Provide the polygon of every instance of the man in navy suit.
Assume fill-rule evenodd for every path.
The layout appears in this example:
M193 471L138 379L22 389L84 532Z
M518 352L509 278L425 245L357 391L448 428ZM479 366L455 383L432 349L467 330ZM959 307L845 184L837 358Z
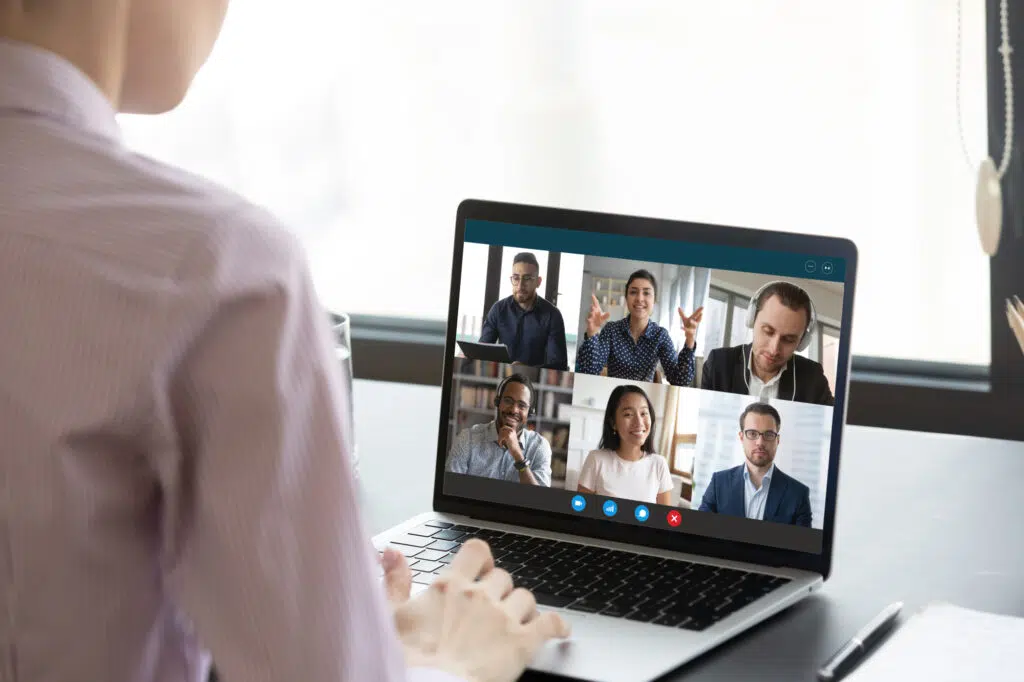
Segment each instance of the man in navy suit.
M703 497L699 510L728 515L807 527L811 527L812 519L808 486L787 475L775 466L774 460L780 441L781 418L777 410L767 403L755 402L746 407L740 417L739 438L743 446L746 461L739 466L714 473Z

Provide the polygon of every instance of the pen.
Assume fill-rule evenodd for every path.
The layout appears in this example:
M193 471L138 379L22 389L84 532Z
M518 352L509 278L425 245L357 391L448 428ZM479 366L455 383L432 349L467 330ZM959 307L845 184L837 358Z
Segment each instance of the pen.
M853 668L863 658L866 653L881 637L896 618L902 609L903 602L896 602L888 606L833 655L831 659L818 671L818 678L824 682L830 682L838 680Z

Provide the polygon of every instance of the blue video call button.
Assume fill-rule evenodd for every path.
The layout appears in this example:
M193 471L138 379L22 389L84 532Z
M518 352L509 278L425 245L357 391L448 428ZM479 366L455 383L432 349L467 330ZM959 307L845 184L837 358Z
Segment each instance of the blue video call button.
M642 523L647 521L649 517L649 511L647 507L643 505L639 505L635 508L634 513L636 520Z
M581 495L577 495L573 497L571 502L573 510L577 512L582 512L586 507L586 499Z
M613 500L606 500L603 504L603 512L606 516L610 517L614 516L617 512L617 503Z

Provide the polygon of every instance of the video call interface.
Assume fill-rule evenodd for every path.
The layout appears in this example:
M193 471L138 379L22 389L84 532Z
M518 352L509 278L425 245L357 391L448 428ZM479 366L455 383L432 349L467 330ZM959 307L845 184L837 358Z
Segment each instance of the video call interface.
M812 553L821 551L845 273L842 259L470 220L466 224L445 461L444 491L447 495Z

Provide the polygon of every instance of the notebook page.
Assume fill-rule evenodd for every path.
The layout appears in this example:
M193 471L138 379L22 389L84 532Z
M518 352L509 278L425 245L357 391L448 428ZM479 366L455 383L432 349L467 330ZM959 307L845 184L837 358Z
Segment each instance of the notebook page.
M847 678L848 682L905 682L909 680L926 680L930 682L958 682L1024 679L1024 669L1017 653L1024 639L1024 619L976 611L947 604L932 604L910 618L880 647L869 653L868 658Z

